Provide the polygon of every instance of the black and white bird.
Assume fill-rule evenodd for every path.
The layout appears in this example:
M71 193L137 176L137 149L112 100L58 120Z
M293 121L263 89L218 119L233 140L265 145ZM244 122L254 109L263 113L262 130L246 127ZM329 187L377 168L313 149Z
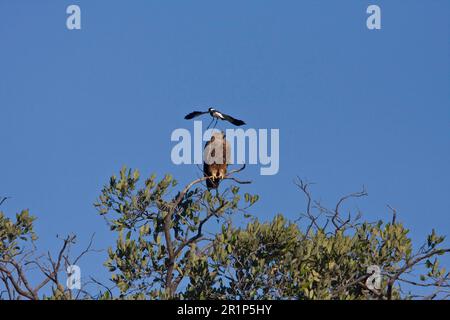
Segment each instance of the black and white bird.
M189 120L199 116L205 114L209 113L213 119L212 120L208 127L208 129L215 120L214 128L218 121L219 120L225 120L237 126L241 126L245 124L245 122L241 120L234 118L231 116L223 113L213 108L210 108L206 111L196 111L192 112L185 116L185 119Z

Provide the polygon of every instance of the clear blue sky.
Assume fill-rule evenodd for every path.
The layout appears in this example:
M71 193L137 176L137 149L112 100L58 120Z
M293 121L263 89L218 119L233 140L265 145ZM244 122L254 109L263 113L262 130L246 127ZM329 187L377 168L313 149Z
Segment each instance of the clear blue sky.
M389 219L387 204L394 206L418 244L434 226L441 234L449 235L450 194L449 11L449 0L421 1L155 1L49 1L14 1L0 0L0 195L12 196L1 208L10 215L26 207L38 218L39 248L57 250L55 236L76 233L80 241L77 249L81 250L95 231L95 248L106 248L113 243L112 234L92 205L104 183L124 165L140 169L142 175L172 173L184 184L199 175L196 167L172 165L170 158L172 129L193 126L182 117L197 106L212 105L246 121L251 128L280 128L280 172L274 176L258 176L259 167L250 167L241 177L254 182L242 189L257 194L262 198L253 212L263 220L271 219L278 211L295 220L304 206L303 198L292 182L297 175L315 182L313 192L327 204L333 205L339 196L366 186L370 197L350 204L351 209L360 208L368 220ZM80 263L84 276L93 275L102 278L107 274L102 266L106 254L90 255ZM382 31L369 31L366 27L366 9L369 4L379 4L382 10ZM66 6L77 3L82 9L82 31L66 30Z

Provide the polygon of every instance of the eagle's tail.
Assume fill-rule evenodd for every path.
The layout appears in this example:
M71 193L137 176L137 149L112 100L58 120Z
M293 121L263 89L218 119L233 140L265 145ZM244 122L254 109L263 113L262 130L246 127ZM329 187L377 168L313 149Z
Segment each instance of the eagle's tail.
M206 180L206 185L208 189L208 190L213 189L217 189L220 183L220 179L216 178L210 178Z

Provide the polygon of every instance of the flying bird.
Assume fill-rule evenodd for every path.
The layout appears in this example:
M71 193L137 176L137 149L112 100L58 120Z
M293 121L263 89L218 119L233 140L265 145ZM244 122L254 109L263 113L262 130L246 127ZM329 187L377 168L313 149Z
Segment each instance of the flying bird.
M212 120L208 127L208 129L215 120L214 128L220 118L220 120L225 120L237 126L241 126L245 124L245 122L241 120L235 118L229 115L223 113L213 108L210 108L206 111L196 111L192 112L185 116L185 119L189 120L199 116L205 114L209 113L213 119Z
M222 132L214 132L211 137L210 141L206 143L204 151L204 162L203 171L205 177L209 177L206 181L207 189L217 189L219 185L221 180L225 178L227 174L227 167L230 162L231 152L230 146L229 142L225 138L225 134Z

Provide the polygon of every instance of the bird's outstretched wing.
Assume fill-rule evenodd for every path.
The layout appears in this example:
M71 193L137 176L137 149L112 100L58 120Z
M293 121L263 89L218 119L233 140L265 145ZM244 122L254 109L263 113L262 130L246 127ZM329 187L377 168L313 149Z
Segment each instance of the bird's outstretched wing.
M199 111L195 111L190 113L185 116L185 119L189 120L204 114L208 113L208 111L203 112Z
M240 126L245 124L245 122L241 120L237 119L234 118L228 115L224 114L222 114L224 119L237 126Z

